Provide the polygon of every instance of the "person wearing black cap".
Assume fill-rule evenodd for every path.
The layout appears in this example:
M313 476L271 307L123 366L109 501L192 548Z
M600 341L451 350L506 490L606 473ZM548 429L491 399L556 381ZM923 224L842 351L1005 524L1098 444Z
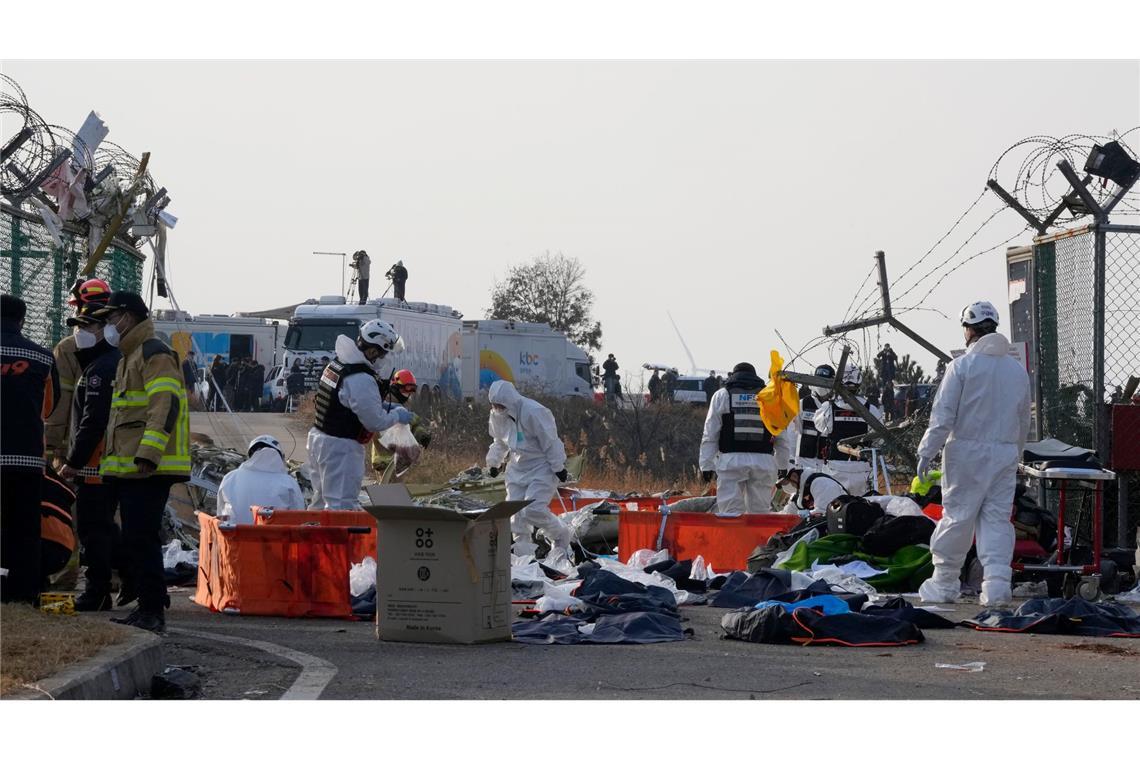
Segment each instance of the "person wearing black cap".
M709 483L715 474L717 478L717 513L735 512L754 513L771 511L773 491L780 469L786 469L791 455L791 434L786 430L778 436L773 436L766 428L760 416L755 394L766 385L750 363L743 362L735 365L724 386L714 393L710 402L700 446L699 465L704 480Z
M75 498L78 533L83 552L86 585L84 591L75 601L76 611L103 611L111 608L111 581L113 565L118 564L124 582L130 577L129 569L123 566L121 533L115 521L116 503L112 489L99 475L99 467L105 447L105 435L111 411L114 381L121 352L104 339L104 319L87 316L82 309L78 315L67 320L67 325L74 328L73 340L77 348L76 355L81 370L74 388L69 447L59 473L64 480L78 483ZM120 594L120 603L125 604L135 596L125 583Z
M59 397L59 382L52 355L47 349L24 337L22 333L27 307L22 299L3 293L0 297L0 564L9 572L0 578L0 601L36 604L40 588L41 499L44 473L44 418L50 415Z
M123 353L117 367L105 451L100 464L100 475L113 487L121 513L123 544L138 596L138 606L126 618L112 620L160 633L165 630L164 607L169 604L165 586L161 538L162 517L172 484L190 479L189 422L186 394L176 353L156 336L147 307L138 293L114 291L106 307L94 311L93 317L105 318L104 339Z

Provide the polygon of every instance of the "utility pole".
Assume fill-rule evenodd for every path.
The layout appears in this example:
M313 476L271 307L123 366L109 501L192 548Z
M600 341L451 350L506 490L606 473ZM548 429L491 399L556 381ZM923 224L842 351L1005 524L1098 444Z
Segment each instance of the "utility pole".
M879 316L823 327L823 334L828 337L838 334L842 334L855 330L887 324L906 335L940 359L948 363L951 357L904 324L893 315L888 284L884 251L875 251L879 275L878 283L881 297L881 312Z

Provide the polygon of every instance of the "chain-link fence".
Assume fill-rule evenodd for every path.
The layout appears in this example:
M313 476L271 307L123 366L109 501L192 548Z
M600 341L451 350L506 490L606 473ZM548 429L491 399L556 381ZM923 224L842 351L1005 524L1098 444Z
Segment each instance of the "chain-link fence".
M1038 421L1041 437L1053 437L1077 446L1095 448L1096 424L1095 394L1097 385L1094 354L1098 324L1096 317L1095 232L1087 227L1037 240L1034 251L1036 300Z
M0 204L0 290L23 299L28 306L23 334L29 339L51 349L66 332L65 321L70 311L68 306L69 292L86 261L87 238L76 228L67 225L61 234L63 246L57 245L39 217L5 204ZM143 256L123 241L116 241L107 251L92 275L106 280L113 290L133 290L140 293L143 270Z
M1105 239L1105 244L1104 385L1106 400L1117 401L1131 376L1140 376L1140 227L1128 227L1109 225L1102 228Z
M1140 520L1140 489L1132 464L1140 455L1131 451L1140 448L1140 423L1123 423L1138 428L1132 436L1116 428L1123 416L1112 412L1113 402L1129 402L1123 396L1130 377L1140 375L1140 227L1105 224L1093 225L1037 239L1034 246L1035 312L1037 359L1037 389L1041 437L1053 437L1074 445L1096 449L1105 463L1114 467L1132 487L1127 490L1127 512L1121 515L1118 482L1108 484L1105 495L1105 533L1116 535L1119 545L1128 545ZM1098 245L1103 256L1103 269L1098 266Z

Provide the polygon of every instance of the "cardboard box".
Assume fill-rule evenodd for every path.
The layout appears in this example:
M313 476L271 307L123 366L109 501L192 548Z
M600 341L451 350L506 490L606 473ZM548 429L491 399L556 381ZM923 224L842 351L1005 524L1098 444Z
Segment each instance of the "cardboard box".
M404 485L376 485L365 487L373 506L364 507L377 521L377 637L383 640L441 643L477 643L510 640L512 623L510 565L511 535L509 517L530 503L526 501L503 501L476 515L466 515L453 510L415 505Z

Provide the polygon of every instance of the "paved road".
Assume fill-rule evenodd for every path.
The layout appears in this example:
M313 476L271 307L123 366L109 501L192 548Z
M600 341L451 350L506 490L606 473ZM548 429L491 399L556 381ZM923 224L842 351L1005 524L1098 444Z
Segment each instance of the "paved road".
M719 620L723 610L701 607L683 608L696 635L688 641L644 646L540 646L510 643L475 646L418 645L376 641L372 623L226 616L211 613L187 601L187 589L177 592L167 623L180 632L167 635L167 663L201 664L208 698L279 698L303 670L297 663L250 645L200 638L189 633L234 637L285 647L330 663L337 672L319 693L325 699L733 699L1140 699L1140 640L981 633L963 629L929 631L925 644L907 647L863 649L759 645L719 639ZM937 669L936 663L964 663L984 660L985 671L973 673ZM961 604L946 616L960 620L975 615L979 608Z
M273 413L217 413L191 412L190 417L191 432L210 436L216 445L244 451L250 439L261 434L272 434L282 442L287 457L300 461L307 460L306 441L308 426L298 422L293 414Z

